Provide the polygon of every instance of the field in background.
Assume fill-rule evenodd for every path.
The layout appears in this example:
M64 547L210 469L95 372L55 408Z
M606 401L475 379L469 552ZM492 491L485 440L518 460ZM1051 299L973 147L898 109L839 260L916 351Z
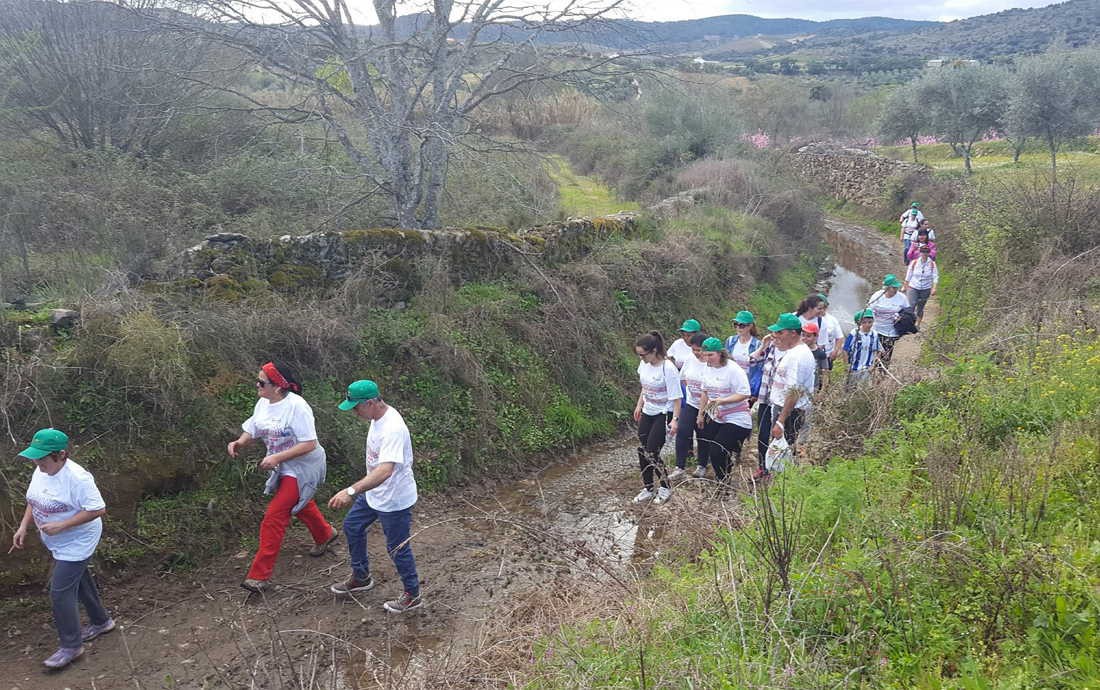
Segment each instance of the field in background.
M559 198L559 213L565 217L588 216L601 216L623 211L632 211L640 209L637 203L620 199L614 192L593 177L576 174L569 164L563 157L555 155L548 158L547 171L558 188Z
M1023 178L1049 174L1050 164L1049 154L1039 142L1029 142L1018 163L1014 163L1012 147L1005 140L976 143L973 150L972 166L976 177L987 177L994 174ZM1100 137L1094 136L1064 147L1058 154L1058 171L1060 177L1074 176L1079 182L1090 184L1100 184ZM947 143L918 145L918 161L941 171L963 174L963 158L954 154ZM912 161L910 146L879 146L876 151L882 155L901 160Z

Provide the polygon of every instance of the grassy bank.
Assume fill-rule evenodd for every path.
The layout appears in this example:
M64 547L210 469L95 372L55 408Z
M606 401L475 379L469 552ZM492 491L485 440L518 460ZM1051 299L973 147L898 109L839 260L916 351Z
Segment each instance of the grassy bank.
M1041 142L1028 142L1017 163L1013 159L1013 149L1007 141L976 142L972 152L972 168L977 178L990 177L1014 179L1024 179L1047 176L1050 170L1050 154ZM1100 183L1100 137L1089 137L1064 146L1058 154L1058 172L1074 176L1080 183L1091 184ZM946 174L961 175L965 172L963 157L955 155L949 144L927 144L918 146L918 161ZM882 155L902 160L912 161L911 148L907 146L886 146L875 150Z

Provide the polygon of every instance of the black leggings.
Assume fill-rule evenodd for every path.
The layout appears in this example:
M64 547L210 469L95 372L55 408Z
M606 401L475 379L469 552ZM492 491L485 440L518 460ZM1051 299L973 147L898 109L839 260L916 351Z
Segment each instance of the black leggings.
M638 436L640 445L638 449L639 462L643 483L647 489L653 490L655 474L659 477L661 487L669 487L664 465L660 457L660 452L666 441L666 425L671 421L671 413L664 413L656 415L649 415L642 413L638 428Z
M889 365L892 358L893 349L900 336L891 337L881 335L880 333L879 338L881 351L879 357L884 366Z
M766 454L771 441L771 433L773 425L773 415L778 415L782 408L762 403L760 409L759 417L758 448L758 465L761 470L766 470ZM804 421L804 411L796 408L792 409L784 426L784 437L789 445L793 448Z
M743 444L751 435L751 429L728 423L720 423L709 418L700 433L699 454L701 460L700 464L704 464L704 458L714 469L717 481L724 481L729 472L731 464L731 457L736 457L740 454Z
M694 438L698 434L696 426L697 416L700 410L684 402L681 407L680 417L675 441L676 465L679 469L685 469L687 458L691 453ZM699 465L706 466L701 452L697 459Z

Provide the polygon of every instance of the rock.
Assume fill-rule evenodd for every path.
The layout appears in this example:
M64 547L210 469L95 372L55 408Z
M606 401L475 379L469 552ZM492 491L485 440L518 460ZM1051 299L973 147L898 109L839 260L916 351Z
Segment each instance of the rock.
M243 234L237 233L221 232L206 236L206 242L213 244L227 244L231 245L247 242L251 239Z
M50 323L55 330L66 329L72 328L79 322L80 316L80 312L69 309L53 309L50 313Z

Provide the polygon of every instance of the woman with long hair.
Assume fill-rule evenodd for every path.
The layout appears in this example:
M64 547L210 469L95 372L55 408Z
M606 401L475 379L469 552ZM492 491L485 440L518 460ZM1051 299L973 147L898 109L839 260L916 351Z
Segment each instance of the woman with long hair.
M268 589L273 571L287 528L294 516L306 525L314 541L310 556L321 556L340 534L325 519L312 498L326 476L327 467L325 450L318 442L312 409L301 396L302 387L294 371L282 363L268 362L261 367L255 382L258 397L252 416L242 424L242 434L226 446L228 454L235 458L240 450L259 438L264 444L267 452L258 467L270 472L264 493L275 494L269 503L260 527L260 544L242 587L253 592L262 592Z
M742 368L748 378L752 395L749 401L750 409L753 404L758 393L761 382L763 367L763 360L755 361L752 356L763 345L755 323L754 313L743 309L731 320L737 332L726 340L725 347L732 360Z
M714 468L716 480L721 484L727 479L731 465L731 458L737 458L745 441L752 434L752 422L748 401L751 396L748 378L742 368L732 361L722 341L716 338L708 338L702 345L706 367L703 377L701 400L701 412L696 423L701 430L700 455L705 457Z
M666 439L666 424L669 433L676 435L678 428L682 396L679 372L674 364L667 357L663 337L654 330L637 338L634 345L635 351L640 360L638 370L641 389L633 415L638 425L639 446L637 451L644 488L634 497L633 502L641 503L652 499L655 504L662 504L671 497L671 490L660 453Z
M876 292L869 301L867 307L872 311L874 318L874 330L878 334L880 343L880 352L879 359L884 366L888 366L892 357L893 348L899 337L895 327L895 322L901 309L910 306L909 301L905 294L898 291L904 284L893 274L888 274L884 277L882 289Z

